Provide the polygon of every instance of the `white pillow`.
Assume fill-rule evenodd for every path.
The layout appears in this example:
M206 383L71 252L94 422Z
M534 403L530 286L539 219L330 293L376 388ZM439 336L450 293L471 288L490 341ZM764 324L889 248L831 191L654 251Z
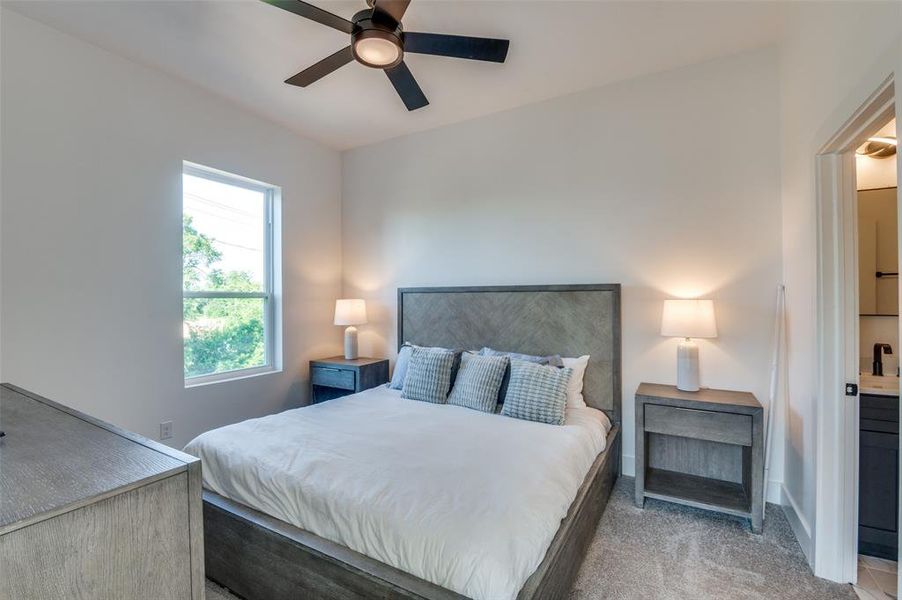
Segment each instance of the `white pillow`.
M590 357L589 355L584 355L578 358L562 358L564 368L572 369L571 377L568 382L567 391L567 408L584 408L587 406L582 393L584 376Z

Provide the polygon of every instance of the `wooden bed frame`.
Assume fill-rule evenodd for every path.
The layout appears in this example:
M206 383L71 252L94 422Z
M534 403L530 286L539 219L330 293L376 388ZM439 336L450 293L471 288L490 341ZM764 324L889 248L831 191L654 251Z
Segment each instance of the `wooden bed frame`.
M566 599L621 468L620 284L575 285L431 288L403 288L398 290L398 346L405 342L446 347L473 348L488 346L533 354L592 355L583 384L587 405L606 411L613 425L604 451L596 458L538 568L526 581L517 600ZM204 491L205 560L207 577L249 600L272 600L298 598L341 600L372 598L389 599L461 600L463 596L209 491Z

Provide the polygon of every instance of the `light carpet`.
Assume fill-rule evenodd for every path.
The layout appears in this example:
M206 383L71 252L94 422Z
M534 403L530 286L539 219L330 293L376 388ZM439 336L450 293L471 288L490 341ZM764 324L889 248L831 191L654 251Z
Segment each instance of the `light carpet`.
M647 500L643 510L633 504L634 482L633 478L622 478L617 483L573 589L570 598L582 600L637 600L642 599L675 600L680 599L709 600L806 600L857 599L851 585L828 582L813 575L780 506L767 504L763 535L751 534L747 523L731 517L660 501Z
M633 478L621 478L617 483L571 594L571 600L764 600L857 600L850 585L838 584L814 577L780 507L768 504L763 535L752 534L745 522L729 517L660 501L648 500L643 510L635 507L632 500ZM226 589L207 581L207 600L236 600Z

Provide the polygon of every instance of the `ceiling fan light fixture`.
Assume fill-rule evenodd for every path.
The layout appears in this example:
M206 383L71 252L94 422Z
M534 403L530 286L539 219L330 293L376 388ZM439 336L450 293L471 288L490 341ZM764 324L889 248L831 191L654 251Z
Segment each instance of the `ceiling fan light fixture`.
M897 138L890 136L874 136L869 138L862 146L857 149L857 154L877 159L890 157L896 154L897 150Z
M397 65L403 59L403 52L398 38L390 33L375 29L362 31L354 37L353 50L355 58L363 64L370 67L384 69Z
M382 69L408 110L413 111L427 106L429 102L404 60L405 52L499 63L505 62L510 42L505 39L404 31L402 20L411 0L367 0L368 8L357 12L350 21L302 0L262 0L266 3L350 35L351 43L285 80L286 84L305 88L354 60L368 67Z

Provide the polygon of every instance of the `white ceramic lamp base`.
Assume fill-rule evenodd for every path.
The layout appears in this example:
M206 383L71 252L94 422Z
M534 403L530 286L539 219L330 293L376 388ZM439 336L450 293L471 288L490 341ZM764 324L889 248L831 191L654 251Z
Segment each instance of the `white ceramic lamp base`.
M680 342L677 353L678 357L677 389L692 392L699 391L699 369L698 346L688 338Z
M350 326L346 328L344 336L344 355L346 359L354 359L358 358L358 332L357 328L353 326Z

